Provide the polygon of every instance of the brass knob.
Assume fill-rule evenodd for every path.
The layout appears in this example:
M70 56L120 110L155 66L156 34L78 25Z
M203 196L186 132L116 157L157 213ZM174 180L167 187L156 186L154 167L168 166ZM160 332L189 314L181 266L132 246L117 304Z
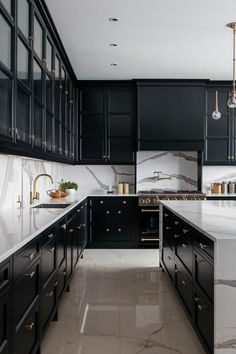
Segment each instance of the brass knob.
M46 236L49 238L50 239L55 235L52 233Z
M118 228L118 232L121 232L123 230L120 228Z
M123 204L127 204L127 201L125 200L124 199Z
M176 224L174 225L177 225L181 222L178 221L173 222Z
M202 310L207 308L207 306L202 305L198 304L197 306L200 312L201 310L202 312Z
M187 229L183 229L183 233L185 234L189 232L189 230Z
M180 235L174 234L174 238L176 239L180 237Z
M106 228L106 232L109 232L111 230L108 228Z
M55 251L55 247L54 247L50 249L49 248L49 252L52 253Z
M183 281L182 279L182 283L185 287L186 283L184 280Z
M35 324L33 321L31 324L25 326L25 328L29 331L31 331L33 328Z
M172 227L167 227L164 229L168 230L172 229Z
M52 297L54 293L54 291L52 291L46 294L47 297Z
M67 229L67 225L65 224L64 224L60 227L65 230Z
M122 212L120 210L116 213L121 214Z
M188 247L187 246L187 245L183 243L182 246L184 248Z
M200 248L203 249L207 248L207 245L203 244L204 243L199 243Z
M36 272L37 271L32 271L31 273L27 273L23 274L27 277L32 278L35 276Z
M72 229L67 230L70 232L68 233L73 233L74 230Z
M103 204L105 202L102 200L101 199L100 204Z
M26 258L30 260L32 260L34 257L34 253L32 253L23 257Z
M166 213L163 215L166 217L170 216Z
M110 211L106 211L106 214L110 214Z

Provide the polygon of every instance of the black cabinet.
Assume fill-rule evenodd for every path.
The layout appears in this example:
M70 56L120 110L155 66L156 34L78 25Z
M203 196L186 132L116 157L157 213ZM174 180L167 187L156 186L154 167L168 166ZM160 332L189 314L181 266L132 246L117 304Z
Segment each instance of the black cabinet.
M116 83L103 83L96 84L93 82L85 82L81 84L80 93L80 160L84 163L105 163L109 164L114 163L122 163L126 164L134 162L135 143L135 98L134 87L130 84L124 83L119 85Z
M208 354L213 352L214 320L214 246L213 241L192 227L168 209L162 206L163 212L163 234L161 258L161 265L167 272L171 280L174 285L188 315Z
M231 84L210 83L206 93L206 103L205 134L205 153L204 155L205 159L204 163L208 165L234 165L236 162L236 156L235 143L236 139L235 120L236 117L234 109L229 109L227 102L229 98L229 94L231 89ZM212 114L215 109L216 99L216 90L218 93L218 98L219 110L221 113L221 117L218 121L212 118Z
M133 248L137 247L136 226L137 204L137 198L133 197L127 197L108 197L100 198L98 197L90 198L89 203L89 222L90 226L89 233L88 247L93 248L126 248Z
M10 333L11 329L11 325L10 318L11 320L10 303L11 299L10 298L10 291L8 290L3 293L1 291L0 300L0 352L4 354L10 353L10 348L11 344L10 343L11 337Z
M203 150L204 146L204 124L205 102L205 88L206 82L199 80L154 80L146 81L137 81L138 129L138 136L139 150L198 150Z

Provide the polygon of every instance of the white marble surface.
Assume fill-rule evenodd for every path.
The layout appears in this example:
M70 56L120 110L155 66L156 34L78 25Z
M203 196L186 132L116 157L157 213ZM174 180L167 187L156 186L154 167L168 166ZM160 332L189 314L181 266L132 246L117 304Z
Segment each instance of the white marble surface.
M208 197L216 197L227 198L231 197L236 198L236 194L234 193L229 193L225 194L221 193L218 194L214 193L209 193L205 195Z
M41 354L169 354L205 354L200 343L166 275L158 266L159 251L154 249L118 250L97 250L85 249L84 257L76 268L72 281L70 293L65 293L60 306L58 322L52 322L43 341L41 350Z
M141 151L137 153L137 185L136 190L141 191L154 189L169 190L188 190L195 191L197 190L198 170L198 159L197 152L162 151ZM161 171L161 177L171 177L171 179L160 180L156 181L154 178L154 171Z
M177 215L181 218L189 223L194 227L214 241L219 240L236 240L236 201L218 200L214 200L210 201L161 201L162 205L163 205L170 209Z
M78 204L88 197L87 193L75 193L77 194L63 198L59 198L55 199L51 198L47 198L43 199L31 206L26 206L20 209L12 208L2 210L0 214L0 263L22 247L66 214ZM70 206L62 209L55 209L51 208L47 209L41 208L32 208L35 206L42 203L66 204L70 202ZM109 194L109 195L104 192L99 192L88 195L93 196L109 197L113 196L122 198L129 196L137 196L134 194L125 195Z

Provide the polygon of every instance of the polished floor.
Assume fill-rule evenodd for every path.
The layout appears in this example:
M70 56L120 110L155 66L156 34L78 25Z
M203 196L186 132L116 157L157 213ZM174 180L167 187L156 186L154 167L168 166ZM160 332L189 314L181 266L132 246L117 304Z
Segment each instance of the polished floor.
M60 307L58 322L53 322L48 331L42 345L42 354L169 354L204 354L205 352L202 348L166 276L158 267L158 250L86 250L84 256L77 267L71 285L71 293L66 293Z

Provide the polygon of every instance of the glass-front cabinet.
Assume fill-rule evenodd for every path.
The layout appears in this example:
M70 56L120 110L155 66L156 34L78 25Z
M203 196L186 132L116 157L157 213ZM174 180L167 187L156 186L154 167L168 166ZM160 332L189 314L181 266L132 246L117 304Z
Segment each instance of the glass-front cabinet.
M51 26L47 26L50 16L45 20L47 12L44 3L36 0L0 0L0 108L1 112L0 119L0 150L4 141L9 141L9 153L13 152L34 157L54 159L58 161L74 160L76 139L74 128L75 114L73 92L75 88L75 76L70 66L64 49L61 45L60 39ZM73 73L73 81L68 73Z

